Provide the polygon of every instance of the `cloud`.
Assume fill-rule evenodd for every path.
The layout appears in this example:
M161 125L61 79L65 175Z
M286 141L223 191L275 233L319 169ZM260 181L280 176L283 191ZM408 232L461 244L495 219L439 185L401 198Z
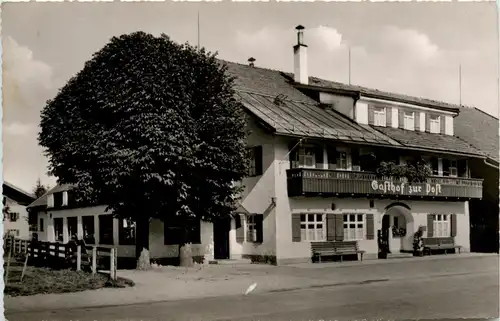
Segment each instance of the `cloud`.
M4 127L4 134L14 136L25 136L29 135L36 134L36 128L34 125L30 124L25 124L17 122L13 122L15 123L6 124Z

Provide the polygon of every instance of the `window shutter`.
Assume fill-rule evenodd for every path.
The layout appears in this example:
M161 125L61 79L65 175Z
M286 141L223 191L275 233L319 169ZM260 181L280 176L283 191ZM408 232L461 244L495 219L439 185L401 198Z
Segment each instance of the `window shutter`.
M373 240L374 238L374 215L372 214L366 214L366 239L369 240Z
M444 116L439 116L440 122L440 132L441 134L445 134L445 127L446 123L445 118Z
M457 169L459 177L467 177L467 160L462 160L464 159L457 161Z
M321 169L323 168L324 156L323 146L315 146L314 150L315 156L316 168L320 168Z
M240 214L238 214L235 216L236 226L236 242L239 243L243 243L244 241L244 225Z
M300 214L292 214L292 241L295 242L300 242L301 240L301 227Z
M326 236L327 241L335 241L336 230L335 225L336 224L335 217L337 215L333 214L326 214L326 220L327 234L327 238Z
M374 125L374 109L372 105L369 105L368 108L368 121L369 125Z
M419 131L420 129L420 111L419 113L418 111L414 113L414 117L415 123L414 125L415 131Z
M448 176L450 174L449 171L450 161L447 159L443 158L442 161L443 174L444 176Z
M428 214L427 217L427 237L433 237L434 235L433 231L434 215L432 214Z
M329 147L328 149L327 147L327 152L328 162L329 166L330 164L332 165L336 164L338 156L338 154L335 148L336 147ZM330 166L329 167L330 169Z
M425 119L426 117L425 126L426 126L425 129L426 132L430 132L430 115L427 113L425 113Z
M391 107L387 107L386 110L386 125L387 127L391 127L392 121L392 116L393 108Z
M263 173L263 147L261 146L256 146L258 147L254 147L255 165L256 171L256 175L262 175Z
M256 228L256 242L258 243L262 243L263 241L263 215L260 214L255 216Z
M451 237L455 237L457 234L457 219L456 214L451 214L450 217L450 222L451 228L450 226L451 233Z
M344 239L344 232L343 215L334 215L335 219L335 240L338 241L343 241Z
M399 122L398 126L399 128L404 129L404 117L405 113L404 110L400 109L399 108L399 112L398 116L399 118Z

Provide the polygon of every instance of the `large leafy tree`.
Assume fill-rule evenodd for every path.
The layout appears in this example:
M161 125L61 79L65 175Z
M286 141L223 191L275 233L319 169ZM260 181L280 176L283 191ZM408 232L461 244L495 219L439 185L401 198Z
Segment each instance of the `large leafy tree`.
M233 183L242 179L246 172L245 133L245 119L241 105L235 98L232 87L234 79L227 74L227 67L216 59L216 55L186 44L177 44L165 35L157 37L141 31L113 38L85 64L84 68L63 87L54 99L48 101L41 114L41 129L38 142L46 149L51 173L60 183L75 184L76 199L87 203L104 204L116 217L131 218L137 223L136 254L138 258L144 249L149 249L149 223L152 218L158 218L169 224L174 221L189 229L188 221L193 218L211 221L228 216L234 210L236 198L240 191Z

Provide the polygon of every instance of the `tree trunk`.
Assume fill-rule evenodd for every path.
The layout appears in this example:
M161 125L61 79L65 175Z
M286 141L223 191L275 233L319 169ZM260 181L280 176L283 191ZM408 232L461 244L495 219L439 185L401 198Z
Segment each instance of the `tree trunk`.
M149 246L149 218L141 218L137 220L136 233L136 251L137 265L137 269L147 269L150 267Z
M179 258L179 266L185 267L189 267L193 266L192 249L191 244L187 244L187 233L186 229L182 229L182 231L180 237L180 241L178 254Z

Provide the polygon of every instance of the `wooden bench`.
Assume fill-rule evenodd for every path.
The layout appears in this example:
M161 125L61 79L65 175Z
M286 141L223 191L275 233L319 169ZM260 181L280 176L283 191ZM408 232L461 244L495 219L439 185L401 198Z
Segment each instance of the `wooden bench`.
M447 254L448 250L455 249L460 253L462 247L458 245L455 244L455 240L454 237L434 237L430 238L423 238L423 244L424 252L427 252L430 256L432 250L444 250L445 254Z
M360 255L360 259L362 262L363 258L364 251L359 250L358 241L334 241L330 242L311 242L311 251L313 257L318 257L319 262L321 262L321 256L340 256L342 263L344 255Z

